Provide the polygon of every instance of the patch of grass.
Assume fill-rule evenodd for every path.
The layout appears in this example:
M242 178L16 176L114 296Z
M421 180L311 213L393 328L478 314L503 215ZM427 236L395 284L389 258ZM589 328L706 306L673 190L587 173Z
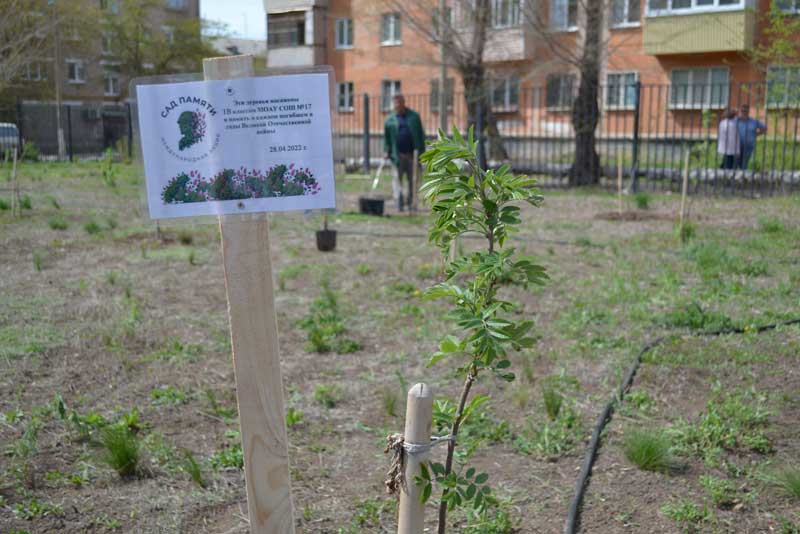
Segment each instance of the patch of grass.
M61 217L54 217L48 220L48 224L51 229L56 230L66 230L69 226L65 219Z
M19 358L44 353L49 349L57 346L63 342L64 337L62 332L49 325L35 322L31 324L0 326L0 358Z
M212 468L216 470L227 469L243 469L243 454L240 441L238 440L228 445L220 451L216 452L209 457L209 463Z
M357 273L363 276L364 276L368 275L371 271L371 267L367 264L363 263L361 263L357 265L356 269Z
M34 252L32 257L34 270L37 272L41 272L43 268L43 264L44 262L43 258L41 254L37 252Z
M766 408L766 399L752 390L736 394L723 393L721 387L716 387L713 392L704 412L692 423L680 419L673 432L676 446L686 453L695 455L710 464L714 464L723 450L734 452L741 451L752 451L760 453L771 452L771 444L765 433L769 412Z
M188 401L188 397L186 393L170 385L165 387L160 387L151 391L150 396L154 405L176 405L185 403Z
M690 221L684 221L683 225L676 227L676 232L677 236L681 243L687 243L696 237L696 225Z
M396 282L388 286L389 292L399 296L405 297L409 297L413 295L417 290L414 284L407 282L399 281L401 282Z
M582 440L582 431L578 414L570 408L561 409L558 419L553 421L539 422L529 421L521 433L515 436L512 443L515 450L523 454L532 455L545 459L558 457L572 450Z
M287 280L291 280L295 279L299 277L305 272L309 269L309 265L305 264L297 264L285 268L281 270L278 274L278 285L280 290L285 290L285 284Z
M3 198L0 198L0 211L5 211L9 210L11 206L9 202Z
M85 223L83 227L87 234L94 235L100 233L102 230L101 226L94 220L91 220Z
M183 229L178 232L178 239L179 243L183 245L188 246L192 244L194 240L193 234L189 230Z
M706 310L697 302L693 302L674 309L664 314L660 319L662 325L675 328L688 328L694 330L728 330L737 327L732 319L724 314L717 312Z
M435 279L438 275L440 271L434 264L430 263L423 263L418 266L416 272L416 277L424 280L429 279Z
M763 217L758 219L758 226L760 231L766 233L780 233L785 231L785 226L783 222L779 219L774 217Z
M462 530L462 534L513 534L519 532L517 523L513 521L509 512L499 507L494 502L484 510L468 512L468 519Z
M59 517L63 515L63 511L60 505L53 504L40 501L32 496L29 501L17 503L13 508L13 513L17 518L25 520L31 520L42 517L55 516Z
M384 413L389 417L396 417L397 413L397 407L399 403L398 393L392 387L383 387L381 390L381 401Z
M630 429L625 432L623 449L626 457L630 462L643 470L664 473L669 472L674 466L674 461L671 455L669 438L662 432L646 429Z
M704 488L716 507L722 509L731 509L736 502L736 491L732 482L728 480L719 478L709 475L702 475L699 479L700 486Z
M27 195L25 195L21 197L19 201L21 210L22 209L29 210L32 210L33 207L31 198Z
M190 476L193 482L203 489L208 485L205 480L201 466L196 460L193 454L187 449L182 449L181 452L182 456L181 469Z
M143 357L142 360L146 362L153 361L192 362L196 362L203 349L201 345L184 344L179 339L175 339L169 342L162 348Z
M117 425L112 425L99 430L99 443L102 448L101 459L118 473L120 477L127 478L137 475L141 473L141 445L138 438L127 426Z
M796 466L787 466L778 471L774 476L774 481L778 487L791 497L797 500L800 500L800 467Z
M750 261L731 255L725 247L717 242L708 241L691 244L687 247L685 253L687 258L695 262L703 278L708 279L718 278L721 274L734 274L754 277L768 275L768 263L762 259Z
M711 523L714 519L712 512L704 505L702 507L687 499L664 504L661 508L661 513L680 524L685 532L690 533L701 532L701 526L706 523Z
M328 280L322 280L322 294L312 302L309 313L300 324L307 331L307 351L322 353L334 351L340 354L352 353L360 350L361 346L356 340L340 337L346 332L345 321L339 312L338 295L331 289Z
M289 428L293 428L301 425L304 421L304 415L302 411L297 410L293 407L290 407L287 411L285 418L286 426Z
M550 421L555 421L559 416L564 400L563 394L555 387L547 383L542 389L542 393L545 411Z
M634 196L634 202L638 210L647 210L650 208L651 200L650 195L644 192L637 192Z
M327 408L333 408L344 399L344 392L341 386L337 384L320 384L315 387L313 394L313 399Z

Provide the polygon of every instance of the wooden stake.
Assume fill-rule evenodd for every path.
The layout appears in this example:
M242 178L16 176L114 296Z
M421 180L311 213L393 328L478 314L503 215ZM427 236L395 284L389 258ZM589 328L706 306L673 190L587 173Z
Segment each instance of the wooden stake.
M418 190L417 189L417 185L419 182L419 151L415 149L413 153L413 163L411 176L409 178L410 182L410 190L413 196L409 204L409 215L416 211Z
M623 210L622 203L622 190L623 168L622 160L618 152L617 157L618 170L617 177L618 201L618 213L621 219Z
M266 214L251 216L220 216L221 239L241 433L250 528L251 534L294 534L294 525L288 464L288 454L276 318L269 247L268 222ZM253 56L245 55L203 60L205 80L221 80L254 76Z
M420 501L420 489L414 482L414 477L420 473L419 464L428 459L421 455L407 455L405 466L405 487L401 489L398 518L398 534L422 534L424 526L424 511L425 507ZM407 443L422 444L429 443L431 436L433 393L432 389L424 383L418 383L409 390L407 400L404 438Z
M688 185L690 154L690 150L687 150L685 156L683 175L680 210L679 229L679 235L681 234L684 226L685 208Z
M11 195L11 211L12 217L16 216L16 212L19 207L19 215L21 216L21 208L19 200L19 192L17 180L17 150L14 148L12 159L11 188L12 188Z

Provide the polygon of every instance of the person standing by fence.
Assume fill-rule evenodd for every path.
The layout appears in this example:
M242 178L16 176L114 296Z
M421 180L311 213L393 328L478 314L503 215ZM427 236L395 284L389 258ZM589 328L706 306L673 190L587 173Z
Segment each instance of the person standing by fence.
M718 130L717 151L722 157L721 169L726 170L735 169L740 154L741 148L737 119L737 111L734 109L727 110L719 124Z
M395 95L393 99L394 113L387 118L385 122L384 143L385 157L393 162L397 169L397 177L393 187L399 211L403 211L405 205L413 210L414 182L414 150L420 155L425 151L425 137L421 120L418 113L405 106L405 98L401 95ZM404 200L402 189L402 182L404 174L408 182L407 194Z
M749 104L743 104L741 107L741 112L737 122L740 145L739 164L739 168L745 170L749 167L749 163L756 146L757 136L766 132L767 126L762 122L749 116Z

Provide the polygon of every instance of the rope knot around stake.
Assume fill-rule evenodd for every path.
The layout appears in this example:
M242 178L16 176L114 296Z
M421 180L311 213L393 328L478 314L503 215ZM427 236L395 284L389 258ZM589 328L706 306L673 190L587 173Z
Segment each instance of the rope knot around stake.
M430 443L412 443L406 442L402 434L396 433L387 436L387 445L383 453L392 453L392 458L390 468L387 473L387 477L384 483L387 489L387 493L394 495L398 495L401 490L407 490L405 475L406 454L414 456L426 454L435 446L444 443L452 442L455 443L455 437L451 435L436 437L432 437Z

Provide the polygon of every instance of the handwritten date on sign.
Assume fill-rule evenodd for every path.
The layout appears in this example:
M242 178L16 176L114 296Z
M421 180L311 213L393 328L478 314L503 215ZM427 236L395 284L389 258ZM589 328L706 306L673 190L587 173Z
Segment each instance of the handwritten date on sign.
M295 145L272 145L268 147L270 153L290 152L299 151L303 151L307 150L307 145L297 144Z

